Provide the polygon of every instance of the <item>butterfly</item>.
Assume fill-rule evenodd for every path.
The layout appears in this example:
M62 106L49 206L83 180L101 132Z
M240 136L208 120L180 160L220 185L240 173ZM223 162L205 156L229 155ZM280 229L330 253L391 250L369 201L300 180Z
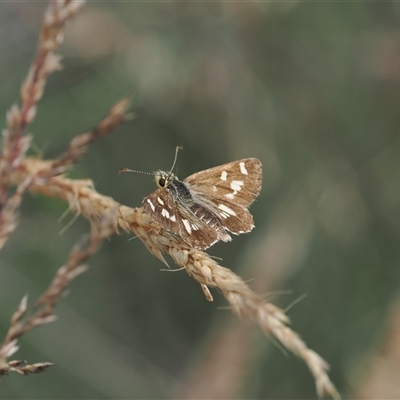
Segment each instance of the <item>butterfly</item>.
M172 172L175 165L178 151L181 148L177 146L173 166L169 172L159 170L153 173L158 189L143 199L143 207L146 213L163 229L180 236L189 246L204 250L221 240L225 242L230 241L231 237L228 232L235 234L249 233L254 227L253 218L247 209L260 193L262 179L262 164L257 158L248 158L235 161L192 174L182 181L177 178ZM138 172L123 167L120 172Z

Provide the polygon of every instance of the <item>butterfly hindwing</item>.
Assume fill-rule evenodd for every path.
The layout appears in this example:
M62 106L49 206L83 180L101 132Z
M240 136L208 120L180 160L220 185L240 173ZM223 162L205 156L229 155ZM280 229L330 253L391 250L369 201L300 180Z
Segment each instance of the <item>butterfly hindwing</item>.
M164 229L172 232L182 237L184 241L193 247L205 249L220 240L227 241L232 239L225 230L217 216L206 208L195 203L190 207L179 201L174 201L172 195L171 197L165 189L158 189L143 200L143 206L145 211Z

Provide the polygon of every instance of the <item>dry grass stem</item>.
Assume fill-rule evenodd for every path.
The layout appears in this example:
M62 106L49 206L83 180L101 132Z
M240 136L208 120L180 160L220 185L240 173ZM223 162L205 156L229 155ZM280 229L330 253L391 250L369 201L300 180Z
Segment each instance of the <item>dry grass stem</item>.
M314 377L319 396L329 395L338 398L338 393L327 375L328 365L320 356L308 348L298 335L287 326L289 320L283 311L252 291L244 281L230 270L221 266L205 252L190 247L179 237L162 229L140 208L131 208L121 205L114 200L95 191L91 180L71 180L62 175L85 151L88 144L110 132L129 117L126 113L129 103L129 99L123 99L110 109L109 114L93 129L75 137L71 142L68 150L56 160L43 160L25 157L32 138L26 134L26 127L35 117L38 102L42 96L47 77L51 73L61 68L60 58L56 51L62 43L67 24L82 7L84 1L72 0L52 0L47 8L41 30L38 51L21 90L21 107L13 106L7 114L7 128L3 134L3 149L0 161L0 249L16 226L16 211L26 190L47 196L60 198L67 202L72 211L84 215L92 224L91 234L85 244L80 243L73 248L65 265L60 268L48 288L37 301L31 313L27 314L27 297L23 298L13 316L4 341L0 346L0 376L14 371L23 375L42 371L53 364L47 363L28 364L24 361L7 361L18 349L18 339L24 334L55 319L54 311L59 300L73 279L86 270L84 263L99 247L103 239L118 231L132 232L139 237L149 251L165 263L164 255L168 254L172 259L200 284L207 300L213 301L209 287L219 288L237 315L250 317L258 323L266 334L278 339L282 345L304 360ZM14 194L9 196L10 185L17 187Z
M71 141L67 151L57 159L50 164L47 169L43 170L37 175L37 179L46 179L64 173L72 164L76 163L79 159L87 150L87 145L104 136L112 132L113 130L124 122L132 118L132 115L128 114L127 111L130 104L130 98L126 97L121 100L111 107L107 116L94 128L82 134L75 136Z
M391 305L389 312L386 316L385 327L385 333L380 339L379 347L373 349L373 352L365 352L361 364L363 371L359 371L358 375L361 379L353 391L352 398L359 399L400 399L400 386L398 378L400 371L400 299L396 298Z
M7 179L2 179L0 174L0 187L7 188L11 184L16 185L18 190L4 203L3 208L0 212L0 250L16 226L16 218L15 211L18 207L21 201L23 194L28 187L46 187L48 180L64 172L86 152L87 145L111 132L118 126L132 117L127 111L130 104L130 98L126 97L119 101L110 109L108 114L96 127L89 131L79 135L72 139L68 150L56 160L42 161L35 159L31 159L30 169L25 169L25 162L30 158L22 158L14 169L8 171ZM13 178L15 171L18 176L20 171L26 172L23 180ZM87 180L85 184L92 185ZM36 167L32 165L36 163Z
M48 362L31 364L27 364L27 362L23 360L15 360L7 363L0 369L0 375L5 375L11 372L15 372L21 375L27 375L33 373L39 373L45 371L49 367L54 365Z
M199 282L208 300L212 300L208 287L218 288L227 299L233 311L239 316L247 316L255 320L267 335L272 335L282 343L285 347L304 360L314 377L319 396L330 395L337 398L338 394L334 386L327 375L328 365L318 354L308 348L302 339L292 330L287 326L289 319L282 310L272 304L267 302L259 295L253 292L243 280L229 269L221 266L206 253L190 247L177 236L163 230L146 215L142 208L130 208L119 204L111 198L97 193L92 187L90 181L84 180L71 180L61 176L50 179L46 186L32 184L29 189L50 196L56 196L68 201L71 209L91 220L96 219L109 209L117 209L113 223L114 229L134 232L146 246L148 250L165 263L164 254L169 254L176 264L186 269L187 273ZM23 181L29 174L33 174L37 169L46 168L47 162L31 159L27 159L21 164L20 171L14 176Z
M65 265L60 268L48 288L36 302L32 313L27 316L27 296L23 297L18 308L11 318L11 323L5 338L3 342L0 346L0 375L13 371L23 374L42 371L52 364L48 363L43 363L28 365L16 361L7 363L7 359L13 355L18 349L17 342L22 335L37 327L55 320L54 310L58 302L73 279L82 273L88 268L82 264L93 254L97 251L104 238L110 236L114 231L115 210L108 210L100 220L92 223L92 228L91 233L87 241L82 241L75 246L72 250Z
M28 185L23 185L17 188L17 195L9 199L9 176L19 165L30 145L31 136L25 134L26 128L35 118L38 102L42 96L48 75L57 70L61 69L60 58L55 52L63 42L65 29L68 23L82 7L84 2L80 0L55 0L50 2L45 14L41 29L38 50L30 68L27 77L21 87L21 106L13 105L7 115L7 127L3 132L3 139L2 156L0 160L0 247L1 249L16 225L17 216L16 212L21 200L21 195Z

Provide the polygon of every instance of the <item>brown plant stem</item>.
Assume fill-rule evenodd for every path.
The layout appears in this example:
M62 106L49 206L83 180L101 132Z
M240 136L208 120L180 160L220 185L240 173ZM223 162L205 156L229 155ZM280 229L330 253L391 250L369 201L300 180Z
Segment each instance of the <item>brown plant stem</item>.
M26 128L34 119L36 115L37 105L43 94L48 75L61 68L60 57L56 52L63 42L66 26L80 10L85 2L81 0L51 0L47 8L41 28L37 54L32 63L27 76L21 87L20 99L22 106L13 105L7 114L7 127L3 132L3 138L2 155L0 159L0 248L2 247L17 224L17 210L21 201L21 195L27 187L26 182L17 189L17 193L9 199L9 176L18 166L24 157L30 145L31 136L25 134Z
M164 254L168 254L176 264L186 269L187 273L195 279L204 287L211 287L218 288L228 301L234 313L241 317L246 316L256 321L267 335L271 335L280 341L285 347L304 360L315 379L318 396L329 395L339 399L337 391L327 375L328 365L319 355L307 347L304 341L292 330L287 326L289 319L281 309L266 301L259 295L253 292L243 280L229 269L221 266L205 252L188 246L181 238L167 231L162 230L141 208L130 208L119 204L110 197L101 195L93 189L90 180L71 180L59 175L49 180L46 185L32 184L30 190L52 197L58 197L68 202L71 210L80 213L90 220L95 220L112 208L117 210L112 225L114 231L122 230L128 232L134 232L144 244L148 250L165 263ZM17 183L38 170L48 168L51 162L45 162L35 159L26 159L21 165L18 172L12 179Z
M43 371L46 368L52 364L48 363L42 363L30 365L21 365L25 362L12 361L7 363L7 359L13 355L18 349L17 343L19 338L26 333L41 325L54 321L56 318L54 314L55 308L58 302L73 279L74 279L88 268L83 263L93 254L97 251L104 238L109 236L115 231L112 224L115 218L115 210L110 209L100 219L93 223L91 233L86 243L78 243L72 250L65 265L60 268L48 288L36 302L31 314L27 316L27 296L23 297L16 312L12 316L10 326L3 342L0 346L0 375L13 371L23 374Z
M21 375L27 375L33 373L37 373L44 372L48 368L54 364L48 362L31 364L27 364L27 362L23 360L14 360L5 364L0 370L0 375L6 375L10 372L15 372Z

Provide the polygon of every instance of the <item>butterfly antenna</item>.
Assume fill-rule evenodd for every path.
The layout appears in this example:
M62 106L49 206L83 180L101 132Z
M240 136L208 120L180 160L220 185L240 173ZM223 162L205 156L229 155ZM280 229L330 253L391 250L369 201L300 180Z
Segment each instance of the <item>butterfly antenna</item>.
M169 173L171 174L175 166L177 159L178 152L179 150L183 150L183 146L176 146L175 156L174 161Z
M123 173L124 172L140 173L141 174L153 175L153 173L146 172L134 170L127 168L121 168L118 173L119 174Z

